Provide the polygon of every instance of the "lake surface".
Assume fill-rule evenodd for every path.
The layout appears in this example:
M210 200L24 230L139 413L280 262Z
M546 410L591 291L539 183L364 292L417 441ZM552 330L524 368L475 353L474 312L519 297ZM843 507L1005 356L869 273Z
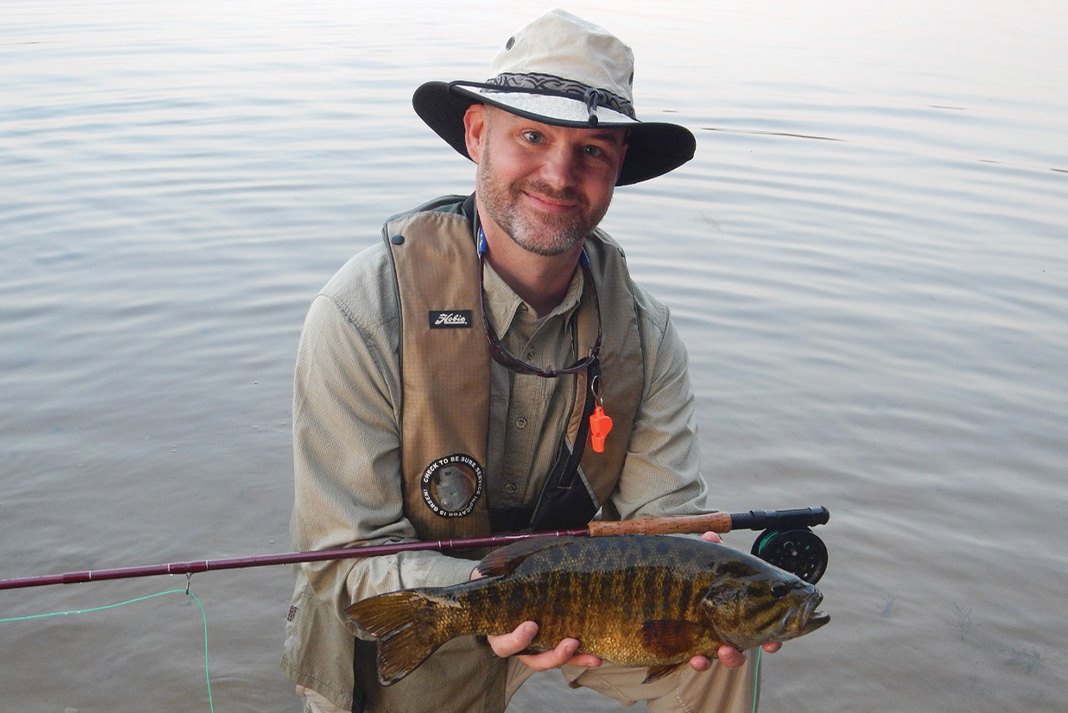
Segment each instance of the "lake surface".
M1060 2L665 2L571 2L567 8L612 29L636 49L638 115L684 123L699 137L697 159L663 179L620 190L604 226L626 247L633 273L669 305L688 344L712 504L728 512L826 505L830 569L821 583L832 624L764 659L762 711L1062 711L1068 683L1068 517L1068 12ZM384 218L439 194L470 191L473 170L413 115L410 92L425 79L482 79L499 42L533 16L486 2L207 2L162 3L8 0L0 15L0 578L287 551L291 501L290 379L302 317L314 293L351 254L376 241ZM95 613L0 623L0 709L16 711L208 711L201 613L192 598L177 593ZM195 575L190 585L206 610L212 697L217 711L296 712L299 703L277 667L292 575L277 567ZM187 586L183 576L0 592L0 619L93 608ZM568 691L549 675L523 689L513 710L614 710L595 695ZM727 541L747 550L754 536L737 532Z

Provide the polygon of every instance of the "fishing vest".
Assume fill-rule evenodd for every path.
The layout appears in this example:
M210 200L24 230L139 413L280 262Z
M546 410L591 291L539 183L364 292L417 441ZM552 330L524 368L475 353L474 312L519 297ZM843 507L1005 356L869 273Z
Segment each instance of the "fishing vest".
M572 380L575 385L565 441L559 445L557 465L543 489L533 522L505 528L491 526L493 504L486 500L486 473L491 361L490 347L482 325L479 259L474 238L472 198L448 197L388 221L383 232L394 265L402 316L401 369L403 393L402 422L402 464L405 514L422 540L490 535L495 529L523 529L532 525L551 530L584 526L615 489L623 466L644 386L643 358L635 302L623 253L608 235L597 229L584 243L599 298L602 338L599 393L614 424L601 452L594 452L586 437L591 396L587 371L555 377ZM597 328L597 311L586 285L577 313L576 343L581 349L593 344ZM571 450L577 441L582 445L579 454Z

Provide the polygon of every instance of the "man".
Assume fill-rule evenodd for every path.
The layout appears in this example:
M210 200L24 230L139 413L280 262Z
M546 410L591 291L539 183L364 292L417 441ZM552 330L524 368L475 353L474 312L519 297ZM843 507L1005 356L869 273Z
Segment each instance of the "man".
M633 62L629 48L601 29L561 11L552 11L517 32L497 55L489 82L424 83L414 94L415 111L451 146L477 164L474 196L444 197L386 223L383 243L356 256L331 280L310 307L297 360L294 408L296 498L292 525L295 547L311 550L415 538L425 539L580 526L591 520L703 513L706 490L698 471L694 416L684 349L664 307L630 280L621 251L598 227L616 187L663 175L692 158L696 140L684 126L638 122L631 101ZM451 585L475 577L473 560L423 552L365 559L310 563L301 567L290 613L283 667L311 710L498 712L532 671L560 667L571 685L591 687L626 704L647 699L650 711L750 711L755 703L754 673L740 652L728 647L654 683L641 684L646 671L612 666L577 650L579 642L569 638L540 655L517 656L534 638L538 624L526 621L508 635L454 638L404 680L385 688L375 682L373 645L362 640L343 612L355 600L405 587ZM605 437L599 417L603 411L613 424Z

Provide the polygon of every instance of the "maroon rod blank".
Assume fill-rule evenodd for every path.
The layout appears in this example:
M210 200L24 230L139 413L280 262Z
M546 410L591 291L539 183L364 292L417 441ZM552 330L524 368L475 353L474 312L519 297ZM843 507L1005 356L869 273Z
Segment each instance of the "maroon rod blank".
M672 534L712 532L725 533L735 529L756 529L808 526L826 523L830 516L825 507L796 510L772 511L751 511L739 514L715 513L696 516L671 516L619 521L596 521L588 523L587 528L471 538L410 542L316 551L264 555L85 571L14 579L0 580L0 590L166 575L190 575L202 572L387 555L408 551L447 551L502 546L515 542L537 537L570 536L597 536L621 534Z

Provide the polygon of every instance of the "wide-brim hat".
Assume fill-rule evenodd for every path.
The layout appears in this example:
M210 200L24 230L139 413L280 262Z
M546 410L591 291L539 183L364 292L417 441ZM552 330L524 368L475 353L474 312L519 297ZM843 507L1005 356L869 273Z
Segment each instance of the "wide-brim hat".
M561 10L552 10L514 33L499 52L491 65L492 77L485 81L428 82L417 88L412 99L416 113L440 136L460 154L471 159L467 151L463 116L473 103L489 104L544 124L576 128L621 127L628 130L627 150L617 185L628 185L657 177L680 166L694 157L696 138L686 127L671 123L638 121L633 106L633 53L629 47L603 29Z

